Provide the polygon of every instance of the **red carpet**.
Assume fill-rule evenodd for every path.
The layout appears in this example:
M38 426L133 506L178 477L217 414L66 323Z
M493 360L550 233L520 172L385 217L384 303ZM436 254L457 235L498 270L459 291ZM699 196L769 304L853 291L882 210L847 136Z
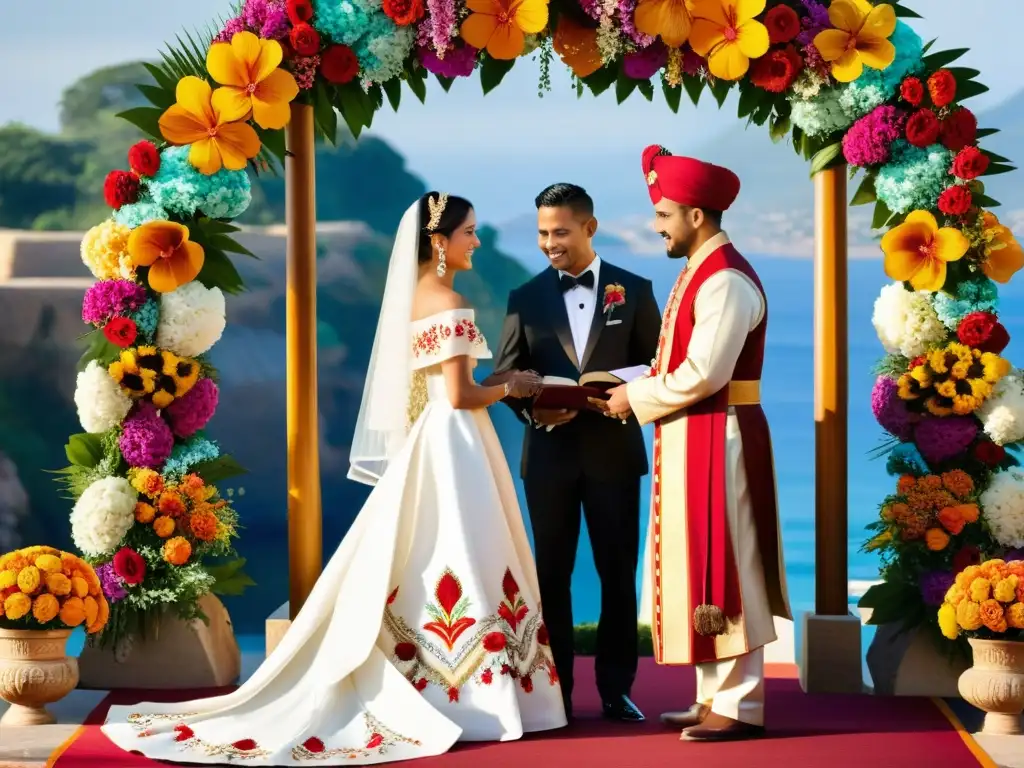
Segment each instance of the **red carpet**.
M588 768L654 768L682 766L705 768L924 768L991 768L995 764L971 751L977 748L970 737L960 732L933 700L845 695L806 695L786 667L769 671L767 686L767 737L758 741L712 744L679 742L678 732L660 726L658 713L691 705L694 693L694 674L691 668L657 667L650 658L642 659L633 698L650 720L640 725L610 723L599 718L599 703L594 689L592 659L577 661L575 704L578 720L568 729L530 736L515 742L460 745L444 756L413 761L417 768L551 768L575 765ZM112 694L92 713L75 739L52 757L49 765L58 768L143 768L166 764L118 751L98 729L110 704L128 704L143 700L189 699L208 692L123 692Z

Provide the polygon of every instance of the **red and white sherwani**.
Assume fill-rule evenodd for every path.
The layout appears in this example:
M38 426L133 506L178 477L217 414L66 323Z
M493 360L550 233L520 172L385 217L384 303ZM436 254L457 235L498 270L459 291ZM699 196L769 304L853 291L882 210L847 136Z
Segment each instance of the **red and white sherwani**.
M627 384L629 404L641 424L655 422L654 475L644 591L650 590L655 657L659 664L697 665L697 700L718 714L753 725L763 725L763 646L776 639L773 616L791 618L786 590L771 439L760 401L760 383L766 336L767 306L763 289L752 267L721 232L698 249L677 281L665 310L658 354L650 375ZM694 630L694 609L701 604L715 605L724 611L727 631L717 636L702 636Z

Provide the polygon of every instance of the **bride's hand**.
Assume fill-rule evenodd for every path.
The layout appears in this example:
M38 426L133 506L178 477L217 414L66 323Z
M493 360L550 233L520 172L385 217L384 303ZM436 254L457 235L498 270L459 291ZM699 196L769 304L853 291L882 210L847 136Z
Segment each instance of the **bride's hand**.
M510 396L516 399L523 399L531 397L539 393L542 387L542 380L539 374L533 371L514 371L508 380L509 390Z

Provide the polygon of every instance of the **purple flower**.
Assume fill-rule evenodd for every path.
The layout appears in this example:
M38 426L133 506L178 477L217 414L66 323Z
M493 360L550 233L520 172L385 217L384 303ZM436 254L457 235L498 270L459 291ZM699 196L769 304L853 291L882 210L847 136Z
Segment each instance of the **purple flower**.
M693 76L705 69L707 64L706 60L690 48L688 44L683 48L682 70L685 74Z
M114 569L112 560L95 568L96 574L100 581L103 593L111 603L115 603L125 598L128 593L123 580L117 574Z
M214 38L212 42L230 42L235 33L246 31L246 25L244 19L240 17L229 19L220 33Z
M476 63L478 49L468 45L461 46L447 49L442 59L435 50L426 46L419 48L418 54L421 62L427 70L437 75L450 78L461 77L467 77L472 74Z
M635 22L635 10L639 0L618 0L619 22L622 33L640 48L646 48L654 43L655 38L640 32L636 29Z
M906 113L890 105L881 105L854 123L843 138L843 149L845 158L849 164L862 167L885 164L890 160L892 143L902 137L906 120Z
M1016 561L1024 561L1024 548L1019 548L1015 549L1009 550L1003 555L1002 559L1007 562Z
M623 70L627 77L637 80L648 80L656 74L667 62L668 52L664 44L658 41L648 47L626 54L623 63Z
M915 431L914 439L922 455L932 465L941 463L958 456L965 452L975 440L978 430L977 421L971 416L927 417L918 422Z
M801 24L804 30L795 38L799 44L805 46L812 45L814 37L821 31L832 27L828 12L828 8L823 4L814 0L801 0L808 14L801 18Z
M946 593L955 581L955 576L950 571L932 571L921 574L919 585L923 601L927 605L936 607L942 605Z
M123 430L119 440L119 446L123 456L130 466L155 469L161 467L170 455L174 444L174 437L171 429L162 418L154 405L146 401L140 401L133 409L123 424Z
M284 0L247 0L241 14L248 29L264 39L280 39L288 35L289 24Z
M452 39L455 35L457 16L454 0L426 0L427 17L418 29L421 34L429 35L429 41L439 58L444 58L452 45ZM420 45L426 45L426 40L418 41Z
M82 318L84 322L96 326L104 326L113 316L122 316L137 310L145 303L147 296L145 288L141 285L129 280L117 279L96 282L87 290L83 299Z
M907 442L911 440L913 433L913 417L903 400L899 398L897 381L887 376L879 376L876 380L872 393L871 400L872 411L877 421L885 430L903 442Z
M205 426L213 415L217 407L219 399L219 391L214 381L207 378L199 380L185 395L172 402L165 411L173 433L180 437L189 437Z
M580 8L591 18L598 21L601 19L602 11L602 3L598 0L579 0Z

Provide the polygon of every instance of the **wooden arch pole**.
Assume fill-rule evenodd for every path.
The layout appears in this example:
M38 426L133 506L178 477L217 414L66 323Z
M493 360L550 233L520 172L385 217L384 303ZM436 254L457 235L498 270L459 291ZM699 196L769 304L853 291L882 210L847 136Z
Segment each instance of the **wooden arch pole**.
M289 615L294 619L310 593L322 570L322 534L317 383L316 234L314 115L312 106L293 103L287 128L286 187L287 259L286 275L286 350L289 582Z
M816 614L823 616L848 616L848 548L847 445L848 412L847 219L847 167L842 165L817 173L814 178L815 206L814 299L815 309L815 533Z

